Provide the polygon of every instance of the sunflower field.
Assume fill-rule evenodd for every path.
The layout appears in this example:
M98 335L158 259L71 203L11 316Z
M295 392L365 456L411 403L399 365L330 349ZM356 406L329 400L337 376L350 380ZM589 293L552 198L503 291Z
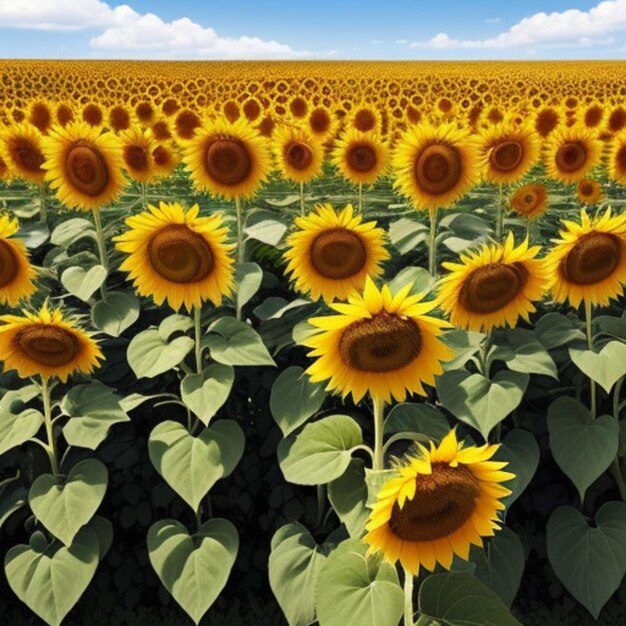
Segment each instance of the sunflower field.
M0 552L0 604L6 624L161 624L331 626L480 626L625 624L626 616L626 388L626 66L623 62L439 63L276 62L272 63L0 61Z

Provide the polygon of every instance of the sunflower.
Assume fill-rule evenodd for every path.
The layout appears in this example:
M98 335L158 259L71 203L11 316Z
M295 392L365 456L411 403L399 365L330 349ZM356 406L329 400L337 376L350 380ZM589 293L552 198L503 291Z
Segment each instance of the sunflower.
M35 292L36 288L33 282L35 271L29 261L25 245L22 241L10 238L20 229L17 219L12 219L7 215L0 215L0 304L7 304L12 307L16 306L20 300L28 298Z
M506 509L501 500L512 492L500 483L514 479L515 475L502 470L508 463L490 460L501 445L465 446L457 438L455 430L451 430L437 447L430 441L430 449L417 443L417 454L407 454L395 467L396 476L388 480L379 491L366 525L367 533L363 539L369 546L369 553L381 551L385 560L393 564L399 559L408 572L417 575L421 566L433 572L437 563L449 570L455 554L464 560L468 560L471 545L483 546L482 538L492 536L500 529L499 511Z
M171 142L163 142L161 143L157 143L155 147L152 151L152 156L154 167L154 172L157 177L162 178L170 176L174 172L180 161L180 156L174 146Z
M161 142L166 141L173 141L173 136L169 122L166 118L157 118L152 122L151 128L153 135L156 140Z
M2 151L1 155L3 159L13 171L16 176L37 184L42 182L46 173L43 167L45 159L42 149L42 136L37 128L25 122L7 127L0 133L0 147Z
M510 199L510 208L514 211L530 219L535 219L544 214L548 206L548 191L545 185L539 184L528 184L517 189Z
M243 118L232 124L223 119L207 121L185 147L183 159L190 177L196 188L230 199L252 197L271 171L271 154L267 141L256 132Z
M328 109L321 106L312 110L308 117L308 124L311 131L317 138L324 142L334 136L337 126L337 122Z
M99 104L93 103L88 103L83 107L81 115L84 122L90 126L95 127L99 127L103 124L104 118L104 112L102 108Z
M458 106L448 97L444 97L437 98L432 110L432 114L435 119L450 120L454 118L458 113Z
M518 125L511 122L504 122L492 126L482 134L480 150L483 175L486 180L493 183L511 183L524 176L539 159L540 145L537 136L528 124Z
M119 134L119 138L122 148L122 157L125 169L129 177L136 181L147 182L155 178L154 163L152 153L157 144L150 130L134 124L127 130L123 131Z
M56 126L44 140L43 146L46 157L45 167L47 171L46 177L50 182L50 187L57 190L57 197L67 208L96 209L116 199L122 190L123 184L121 149L118 138L111 132L102 133L100 128L89 126L83 122L69 124L64 128Z
M108 125L111 129L117 132L129 129L131 125L131 117L127 107L121 104L116 104L108 109L107 115Z
M461 255L459 263L447 262L442 265L451 272L440 280L438 300L441 307L449 316L452 323L460 329L466 330L490 332L492 328L506 326L514 327L520 316L528 322L530 313L536 311L533 302L541 299L551 285L550 274L544 260L535 258L541 249L537 246L529 248L527 239L516 248L513 235L510 231L503 245L483 244L478 251Z
M184 305L188 311L208 300L219 306L224 296L229 296L233 286L234 262L232 253L234 246L226 243L228 228L224 226L220 215L200 217L198 204L185 211L179 203L168 204L161 202L159 208L148 204L148 210L127 218L125 222L129 229L114 239L118 249L129 255L119 268L128 273L140 295L152 297L158 306L165 300L176 311Z
M362 103L355 106L346 117L346 126L361 132L375 132L379 133L381 129L381 116L378 110L372 105L366 103Z
M66 318L59 309L49 309L47 303L36 313L24 312L24 316L8 315L0 316L0 361L3 361L5 371L13 369L23 378L39 375L43 378L58 377L63 383L75 370L89 375L104 357L97 344L90 334L79 328L74 320Z
M313 349L308 355L317 359L307 370L313 383L328 380L326 391L338 390L344 397L350 393L356 403L368 392L377 400L390 402L392 396L399 402L403 401L408 393L426 394L422 384L433 385L435 376L443 372L441 362L452 358L454 352L437 338L449 324L441 320L425 315L435 307L434 302L422 302L422 295L409 295L412 285L408 285L393 296L387 284L380 291L368 275L362 295L353 293L346 304L336 303L328 305L340 315L312 318L308 322L322 330L304 341L304 345Z
M189 109L184 109L178 112L174 120L173 128L174 132L179 140L184 142L193 139L197 131L202 125L202 121L198 114Z
M324 152L323 147L319 140L314 137L311 132L303 127L285 124L280 126L273 135L272 145L279 171L284 178L300 183L306 183L321 174Z
M621 133L620 135L616 136L609 151L608 162L608 172L611 179L623 185L626 185L626 133Z
M289 113L295 118L300 120L306 117L309 107L307 100L301 96L294 96L289 102ZM257 115L254 119L256 119Z
M305 217L295 218L299 230L291 235L287 241L288 249L283 258L288 259L287 273L293 273L296 289L304 294L309 293L312 299L317 300L321 297L328 302L338 299L345 300L353 290L362 290L367 276L378 277L382 272L381 263L390 257L384 246L384 230L376 227L376 222L363 222L362 217L353 213L353 207L349 204L338 213L330 204L316 205L314 212Z
M347 129L337 140L331 154L331 161L339 170L345 179L355 184L370 184L375 182L384 172L388 164L388 150L386 145L376 133L359 131L355 129Z
M542 138L546 138L558 127L562 120L563 114L559 109L552 107L545 107L537 113L534 122L534 127L536 131Z
M135 107L134 111L136 118L140 123L144 125L148 125L151 123L156 112L155 107L153 103L149 101L140 101Z
M12 173L7 162L6 162L2 156L0 156L0 181L4 181L6 182L10 181L12 177Z
M28 122L37 128L42 134L46 133L54 122L53 113L49 104L44 101L35 100L30 103L26 117Z
M478 140L465 130L461 130L451 123L436 126L426 123L422 125L412 127L402 135L396 148L392 161L397 177L394 185L404 195L410 197L417 209L432 209L448 207L465 194L479 179L480 167L478 155Z
M564 127L552 133L546 145L545 157L547 173L550 178L566 183L574 183L585 177L599 161L602 148L598 140L594 137L593 132L583 127Z
M591 102L586 108L584 112L582 121L584 125L588 128L598 128L600 125L604 116L604 109L602 105L598 102Z
M610 207L605 213L592 219L582 210L580 224L569 220L562 222L564 228L559 232L561 239L555 240L555 245L546 258L548 268L555 279L552 289L552 297L559 302L568 301L576 309L582 300L592 305L607 305L611 299L619 297L623 294L623 286L626 282L626 215L611 216Z
M602 188L601 184L594 180L588 179L583 179L578 182L576 189L576 193L579 200L583 203L588 205L592 205L596 204L602 200L603 196Z

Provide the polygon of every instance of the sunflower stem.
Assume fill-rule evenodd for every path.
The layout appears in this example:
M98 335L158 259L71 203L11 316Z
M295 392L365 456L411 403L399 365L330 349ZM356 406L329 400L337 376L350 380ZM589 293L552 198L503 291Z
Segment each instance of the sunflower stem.
M299 186L300 202L300 208L301 216L305 217L306 213L304 195L304 183L300 182Z
M414 626L413 590L414 586L414 579L413 574L404 567L404 626Z
M45 183L41 182L38 186L39 196L40 220L43 224L47 222L47 213L45 191Z
M358 185L358 209L359 213L363 213L363 184L360 182Z
M593 352L592 318L592 306L590 301L586 300L585 301L586 336L587 338L588 349ZM594 380L590 378L590 411L594 420L596 416L596 388Z
M380 471L384 469L384 447L383 442L384 420L384 399L372 395L374 420L374 432L375 440L373 464L373 471Z
M325 515L326 491L325 485L317 485L316 489L317 493L317 523L316 525L318 529L322 527Z
M50 389L48 383L48 378L42 376L41 390L44 413L44 421L47 439L47 444L46 448L48 453L52 473L55 478L59 473L59 466L56 453L53 430L51 411L51 406Z
M202 352L201 343L202 331L201 322L202 306L194 306L194 323L195 351L196 373L201 374L203 370L202 365Z
M243 220L241 200L239 197L235 197L235 201L237 224L237 243L238 263L245 263L245 248L243 228Z
M499 192L498 201L496 209L495 239L498 243L502 243L503 237L504 209L503 187L501 183L499 186Z
M429 216L429 271L430 275L436 278L437 271L437 253L436 246L437 224L437 209L429 209Z
M147 196L146 183L142 181L140 183L142 208L146 208L147 204Z
M529 243L530 243L531 239L531 221L530 217L526 217L526 237Z

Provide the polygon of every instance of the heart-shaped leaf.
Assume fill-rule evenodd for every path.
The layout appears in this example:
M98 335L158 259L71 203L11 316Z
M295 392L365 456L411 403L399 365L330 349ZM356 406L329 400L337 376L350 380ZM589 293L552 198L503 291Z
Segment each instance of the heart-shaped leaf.
M547 525L547 549L550 562L557 576L571 594L588 609L596 620L601 610L615 590L619 587L626 571L626 504L621 502L607 502L599 509L595 517L595 527L590 527L580 512L570 506L562 506L553 511Z
M72 244L84 237L90 237L95 240L97 236L91 221L83 218L72 218L74 219L63 220L53 231L51 235L51 243L57 246L67 248Z
M90 527L85 527L78 533L69 547L60 546L58 542L48 544L42 533L35 533L30 545L17 545L10 549L5 558L5 571L10 587L19 599L50 626L58 626L79 599L89 584L96 570L99 561L100 545L96 534Z
M173 520L163 520L153 524L149 530L147 542L150 562L166 589L193 620L197 624L216 599L226 583L235 560L239 545L238 535L234 526L228 520L215 518L204 523L192 537L180 522Z
M107 275L107 269L101 265L96 265L85 271L82 267L75 266L66 269L61 276L61 282L68 292L83 301L87 303L93 294L103 283Z
M228 317L222 317L208 327L208 336L205 341L211 353L211 357L217 362L227 365L276 365L273 360L258 333L247 323Z
M597 383L608 393L610 392L617 380L626 374L626 345L620 341L611 341L605 345L599 353L587 349L571 348L569 350L570 357L576 366L586 375Z
M245 443L245 438L240 426L232 420L218 420L215 424L203 430L197 437L190 434L185 427L175 421L165 421L154 428L150 435L149 444L149 456L155 468L172 488L196 511L201 500L215 483L232 472L242 456Z
M450 427L444 415L435 407L429 404L423 403L407 403L396 404L390 411L385 420L384 429L384 433L390 435L402 432L408 432L426 435L436 440L440 439L450 431Z
M0 455L11 449L20 445L35 435L43 423L44 419L43 415L37 410L32 408L28 408L17 415L9 411L0 411Z
M500 371L491 380L478 373L474 374L464 371L447 371L437 379L437 390L443 406L460 420L478 430L486 441L494 427L504 419L520 404L527 386L529 378L528 374L510 371Z
M194 347L194 340L186 336L177 337L169 343L161 337L158 329L150 328L136 335L129 344L127 352L128 363L138 378L144 377L153 378L177 366Z
M95 327L111 336L118 337L138 319L139 315L139 303L137 299L134 295L128 293L117 291L108 291L103 299L95 302L92 308L91 315L92 321Z
M255 263L243 263L237 265L235 278L237 285L237 309L240 311L245 304L256 294L261 284L263 277L263 272L259 265Z
M547 421L550 438L550 448L557 463L578 489L582 501L588 488L610 465L617 454L619 443L619 424L613 416L604 415L594 419L588 409L576 399L564 396L556 399L549 407Z
M351 459L350 463L343 475L328 484L328 496L331 503L340 520L344 523L351 537L361 538L370 511L366 507L368 496L368 491L365 479L365 465L362 459Z
M230 393L234 380L234 369L230 366L215 363L210 365L200 374L188 374L181 383L181 397L186 406L206 425L226 401Z
M584 333L574 325L574 320L556 312L551 312L541 317L537 322L535 326L534 333L538 340L543 344L546 349L551 350L572 342L572 341L584 339Z

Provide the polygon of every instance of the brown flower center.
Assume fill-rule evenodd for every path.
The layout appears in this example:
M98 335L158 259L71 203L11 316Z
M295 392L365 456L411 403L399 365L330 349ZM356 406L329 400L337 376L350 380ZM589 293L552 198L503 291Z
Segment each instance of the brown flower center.
M106 188L109 182L109 173L105 159L98 149L81 141L74 143L72 148L68 151L66 159L66 175L73 187L83 194L91 197L95 197L101 194Z
M619 174L622 175L626 174L626 144L618 149L615 159L615 164Z
M368 143L362 143L358 142L351 145L348 150L346 156L346 160L350 168L358 172L368 172L377 166L377 155L375 149Z
M197 128L201 125L201 121L197 114L189 110L185 110L178 114L175 121L175 126L179 137L183 139L191 139L194 135Z
M45 132L51 124L52 118L50 111L46 105L42 103L38 103L33 106L29 122L40 130L40 132Z
M42 323L29 326L20 331L15 337L15 341L20 350L33 360L40 364L53 367L66 365L74 359L79 352L79 343L75 335L68 330L57 326Z
M220 184L228 186L234 186L240 184L248 178L252 170L252 164L249 152L243 142L236 139L216 139L211 142L206 152L205 161L207 172L211 177Z
M560 172L573 173L581 169L587 163L587 150L582 142L573 141L565 143L559 147L555 155L555 163Z
M319 134L327 132L330 127L331 123L331 119L329 114L326 110L322 109L315 109L311 114L309 118L309 123L311 128L314 132Z
M526 269L519 263L510 264L498 263L492 263L475 269L465 280L459 294L459 301L465 309L476 314L485 314L497 311L508 305L522 290L528 277Z
M411 319L399 316L382 311L371 318L358 321L351 324L343 331L339 345L340 354L344 362L353 369L364 372L377 373L384 373L398 370L408 365L418 357L423 347L421 332L417 324Z
M415 180L420 188L432 195L439 195L447 193L455 187L461 178L462 170L462 162L458 150L453 146L442 144L432 144L421 151L415 162L414 169Z
M431 475L419 475L415 478L416 490L414 498L405 502L401 509L397 503L393 506L389 523L390 530L400 539L414 542L431 541L450 536L464 525L471 517L476 507L476 501L480 494L479 482L470 470L462 464L454 468L444 463L433 463Z
M10 284L15 278L19 269L18 261L14 252L10 245L7 242L0 240L0 289Z
M300 171L306 170L311 164L313 160L313 153L311 149L307 144L299 142L291 142L284 148L284 157L286 162L293 168Z
M581 182L579 186L579 191L581 195L586 196L591 196L594 192L595 190L593 184L589 182Z
M214 258L210 246L202 236L182 224L174 224L165 227L153 236L148 245L148 255L153 269L164 278L175 283L190 283L202 280L210 274L214 267Z
M44 156L34 143L27 139L23 138L17 138L10 142L9 150L15 162L28 171L34 173L43 175L44 171L41 167L45 160Z
M514 140L504 140L493 147L489 155L489 160L491 167L495 170L502 172L509 172L516 169L522 163L524 152L524 148L521 142Z
M314 240L310 251L311 262L317 271L324 276L331 279L339 280L351 277L359 273L365 265L367 258L367 253L364 245L360 237L354 233L344 228L334 228L321 233Z
M308 108L307 101L303 98L298 96L293 99L290 103L289 107L292 114L296 117L301 118L305 116L307 112Z
M585 125L590 128L596 127L600 122L602 118L603 114L602 108L600 106L594 105L587 110L584 117Z
M117 131L129 129L130 125L130 116L128 112L123 106L117 106L112 108L109 114L109 121L112 129Z
M375 128L376 124L376 118L374 114L370 111L366 109L361 109L355 114L353 124L356 129L360 131L365 132L369 131Z
M98 126L102 124L103 116L102 110L98 106L94 104L88 104L83 110L83 118L85 122L92 126Z
M582 236L566 256L561 263L561 269L569 281L582 285L594 284L606 278L612 274L620 262L622 252L619 240L614 234L591 232Z
M167 166L171 162L170 155L168 150L162 146L157 146L152 153L153 158L156 164L161 167Z
M144 147L137 145L126 145L124 149L123 157L126 164L129 169L139 172L142 172L147 170L149 166L148 155Z
M545 109L538 114L536 120L535 127L538 133L543 137L548 136L558 124L559 118L558 114L553 109Z
M61 104L57 109L56 113L57 119L60 125L64 127L75 118L72 110L68 105Z

